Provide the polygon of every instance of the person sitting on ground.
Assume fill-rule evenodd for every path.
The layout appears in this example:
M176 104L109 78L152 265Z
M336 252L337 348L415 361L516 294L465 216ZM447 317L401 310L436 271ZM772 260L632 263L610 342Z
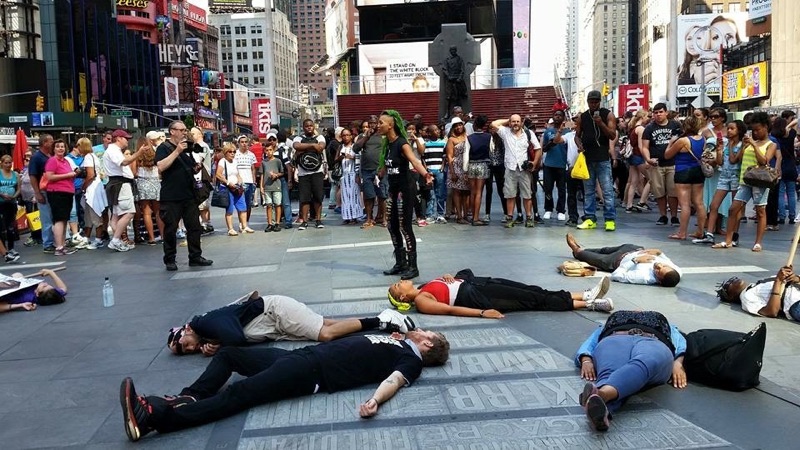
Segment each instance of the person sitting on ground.
M775 277L771 277L757 281L748 285L745 281L737 277L732 277L722 283L717 292L721 302L740 304L743 310L751 314L765 317L776 318L782 312L788 320L800 321L800 277L793 273L792 266L783 266L777 273Z
M623 310L611 314L604 325L600 325L579 348L575 357L575 363L580 369L581 378L587 381L579 398L579 403L584 409L592 427L598 431L608 431L611 416L609 412L617 411L628 398L646 387L660 385L670 381L675 388L684 389L687 384L683 361L686 348L686 340L677 328L671 325L661 313L653 311L631 311Z
M404 334L373 334L352 336L291 351L275 348L253 348L225 347L217 354L200 377L177 397L138 396L131 378L125 378L121 384L120 397L126 433L130 441L136 441L153 430L165 433L213 422L236 414L258 405L314 394L321 391L332 393L381 382L370 398L358 407L359 416L366 418L377 414L379 405L391 399L401 387L411 385L420 375L423 367L443 365L449 357L449 343L443 334L417 329ZM231 384L226 390L219 391L226 383L233 371L249 378Z
M18 310L32 311L36 309L37 305L46 306L64 303L67 292L67 286L52 270L44 269L31 277L42 275L51 278L54 286L45 281L27 287L7 294L0 298L0 313L8 312ZM10 277L18 279L26 278L20 273L13 273Z
M501 278L483 277L476 277L470 269L463 269L455 275L446 274L416 288L410 280L403 280L391 285L388 292L389 302L396 308L402 311L408 311L413 304L421 314L448 315L500 319L504 317L503 313L519 311L567 311L586 308L592 310L610 312L613 308L613 300L604 297L608 290L610 283L608 277L604 277L596 286L583 292L551 291L539 287Z
M179 355L201 352L207 356L212 356L223 346L243 346L267 341L290 340L306 340L327 342L355 332L374 330L407 332L415 328L414 322L409 318L389 308L376 317L360 319L327 319L314 312L305 305L290 297L279 295L260 296L257 291L253 291L229 305L194 317L185 325L171 329L168 336L167 345L174 354Z
M603 271L612 272L611 280L619 282L634 284L659 285L665 287L674 287L679 283L682 274L680 268L658 249L645 249L640 246L632 244L623 244L619 246L588 249L581 247L569 232L566 236L567 243L576 259L594 266Z

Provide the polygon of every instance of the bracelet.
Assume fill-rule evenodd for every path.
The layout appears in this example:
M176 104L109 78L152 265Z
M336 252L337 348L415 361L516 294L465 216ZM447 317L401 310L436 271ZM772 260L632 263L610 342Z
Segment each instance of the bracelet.
M484 317L485 310L481 310L479 315L480 317Z
M374 400L376 403L376 405L378 405L381 403L375 398L373 397L369 400L368 401Z
M771 295L780 295L780 292L773 292L775 291L771 292Z
M581 364L590 363L592 363L592 360L590 359L588 359L583 361L582 360Z

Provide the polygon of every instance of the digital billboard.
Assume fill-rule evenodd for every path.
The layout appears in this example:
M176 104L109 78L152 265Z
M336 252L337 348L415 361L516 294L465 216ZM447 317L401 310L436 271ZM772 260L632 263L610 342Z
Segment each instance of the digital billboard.
M512 11L513 17L512 21L513 29L512 45L513 51L513 67L517 69L530 67L530 33L531 11L531 0L514 0Z
M757 98L765 97L769 95L768 74L768 64L765 62L760 62L755 64L735 69L724 73L722 77L722 99L723 103L728 103Z
M440 83L438 76L428 62L428 46L430 42L413 42L409 43L364 44L358 47L359 56L360 88L361 93L398 93L405 92L438 91ZM492 88L492 52L494 44L492 39L485 39L480 43L481 59L482 63L475 68L472 77L472 89Z
M720 51L724 48L729 48L747 40L745 33L745 24L747 20L747 13L732 13L730 14L695 14L678 16L676 49L678 58L677 89L677 97L695 97L701 94L702 83L706 83L706 92L710 95L719 95L720 78L722 74L720 64Z

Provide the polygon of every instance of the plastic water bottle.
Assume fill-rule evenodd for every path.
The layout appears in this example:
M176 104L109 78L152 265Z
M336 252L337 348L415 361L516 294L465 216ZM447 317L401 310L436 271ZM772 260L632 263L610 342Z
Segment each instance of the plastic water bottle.
M105 279L102 292L103 296L103 307L111 307L115 305L114 296L114 292L113 287L110 281L109 277L105 277Z

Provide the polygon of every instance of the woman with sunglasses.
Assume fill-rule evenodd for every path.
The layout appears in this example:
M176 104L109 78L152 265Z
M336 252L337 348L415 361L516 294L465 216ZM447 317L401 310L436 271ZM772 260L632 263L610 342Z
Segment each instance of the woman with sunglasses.
M233 227L232 215L234 211L237 211L241 230L251 230L247 222L247 207L245 199L244 185L239 173L237 166L234 162L234 158L236 151L235 146L231 143L225 143L223 146L223 153L224 157L219 163L216 172L216 179L228 187L229 195L229 204L226 210L225 220L228 231L228 236L236 236L239 234Z
M75 253L77 249L65 246L66 228L74 200L74 180L77 172L66 158L67 149L66 144L63 140L59 139L53 143L54 156L47 161L45 167L47 199L52 211L54 242L55 242L55 256L63 256Z

